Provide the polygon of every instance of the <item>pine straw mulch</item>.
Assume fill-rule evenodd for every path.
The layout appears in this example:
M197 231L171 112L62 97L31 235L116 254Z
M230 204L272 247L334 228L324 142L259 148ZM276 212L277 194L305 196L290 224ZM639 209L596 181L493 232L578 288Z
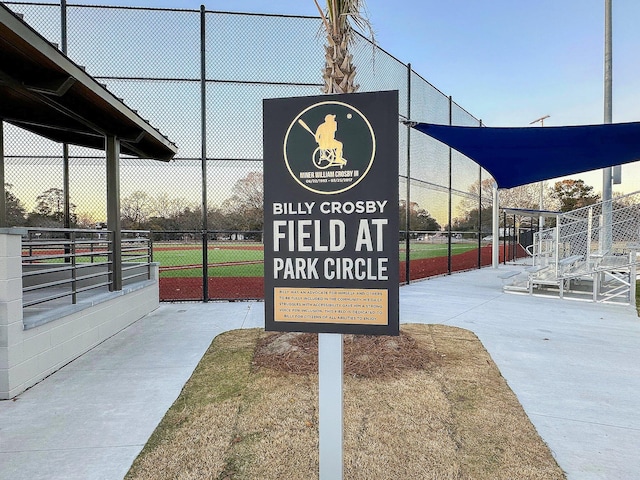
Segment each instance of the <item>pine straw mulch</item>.
M442 359L437 353L429 351L418 344L416 340L403 331L398 337L362 335L344 335L343 356L344 374L352 377L377 378L383 379L400 376L406 370L423 370ZM304 374L318 374L318 335L310 333L272 333L266 335L258 341L253 361L254 366L262 367L285 373Z
M439 325L402 325L400 337L344 336L344 480L437 480L562 479L566 478L479 340L468 330ZM255 329L228 332L217 337L128 473L126 479L305 480L318 479L318 418L317 335L307 334L282 334Z

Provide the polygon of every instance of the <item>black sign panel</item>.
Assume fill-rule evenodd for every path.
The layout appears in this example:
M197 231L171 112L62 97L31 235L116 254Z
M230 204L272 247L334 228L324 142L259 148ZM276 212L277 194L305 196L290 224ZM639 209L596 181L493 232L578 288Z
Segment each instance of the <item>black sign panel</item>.
M265 100L263 104L265 225L265 314L267 330L286 331L398 335L398 301L399 276L398 175L398 91L368 93Z

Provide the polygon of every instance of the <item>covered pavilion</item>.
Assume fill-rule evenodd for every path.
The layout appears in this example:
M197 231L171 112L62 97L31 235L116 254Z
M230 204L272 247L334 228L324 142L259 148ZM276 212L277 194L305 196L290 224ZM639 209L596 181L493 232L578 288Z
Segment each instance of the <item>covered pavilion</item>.
M123 268L122 231L120 223L120 155L168 161L177 153L176 145L110 92L94 78L4 5L0 2L0 243L2 247L0 254L0 399L14 396L157 307L158 301L157 272L152 275L152 266L147 259L145 280L123 293ZM8 228L6 213L4 126L5 122L61 144L65 156L64 189L68 228L68 144L104 150L106 158L107 212L107 228L111 240L106 251L108 271L85 275L85 279L100 278L109 289L99 300L76 301L76 268L72 240L64 240L64 252L58 256L62 264L41 263L38 268L47 268L57 276L54 281L47 271L39 278L48 285L72 285L72 304L45 319L29 324L25 323L23 313L23 243L27 230L23 228ZM72 239L74 234L69 230L68 239Z

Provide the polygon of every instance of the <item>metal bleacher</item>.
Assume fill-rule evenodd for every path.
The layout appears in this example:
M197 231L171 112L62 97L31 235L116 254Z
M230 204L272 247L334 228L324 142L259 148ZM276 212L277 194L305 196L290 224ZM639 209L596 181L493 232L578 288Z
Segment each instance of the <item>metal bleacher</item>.
M503 275L505 291L533 294L556 295L561 298L582 299L597 302L635 304L635 293L640 247L640 191L557 215L556 226L534 233L533 245L526 248L532 257L533 265L520 272L508 272Z

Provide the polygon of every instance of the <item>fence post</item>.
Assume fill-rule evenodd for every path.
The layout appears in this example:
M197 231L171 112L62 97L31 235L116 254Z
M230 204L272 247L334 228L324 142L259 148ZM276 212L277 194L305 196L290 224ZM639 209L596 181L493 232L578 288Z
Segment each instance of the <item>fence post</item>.
M67 24L67 4L66 0L61 0L60 8L61 7L60 13L61 13L60 19L61 21L61 50L65 55L69 52L67 51L68 47Z
M411 170L410 166L411 154L411 126L407 124L407 155L406 178L406 193L405 216L405 279L407 286L410 282L410 241L409 237L410 233L410 217L411 191L410 187L411 177ZM411 74L412 72L411 63L406 64L408 68L407 87L407 119L411 121Z
M62 143L63 170L63 227L67 229L71 229L70 189L69 160L69 148L67 143ZM67 52L67 19L66 0L62 0L60 5L61 21L61 50L66 56ZM73 268L73 274L75 279L75 257L65 257L65 263L72 262ZM73 291L72 304L76 303L75 287L75 280L72 284ZM64 251L67 255L71 253L70 247L66 245ZM67 235L66 238L72 238L72 236Z
M450 146L448 149L448 222L447 261L447 272L449 276L452 272L452 245L451 241L452 233L452 150ZM449 125L451 126L453 122L453 103L452 96L449 96Z
M203 299L204 303L208 302L209 297L208 286L208 216L207 193L207 160L206 137L206 49L205 45L206 39L206 23L205 6L201 4L200 11L200 50L201 72L200 85L201 83L201 158L202 180L202 235Z

